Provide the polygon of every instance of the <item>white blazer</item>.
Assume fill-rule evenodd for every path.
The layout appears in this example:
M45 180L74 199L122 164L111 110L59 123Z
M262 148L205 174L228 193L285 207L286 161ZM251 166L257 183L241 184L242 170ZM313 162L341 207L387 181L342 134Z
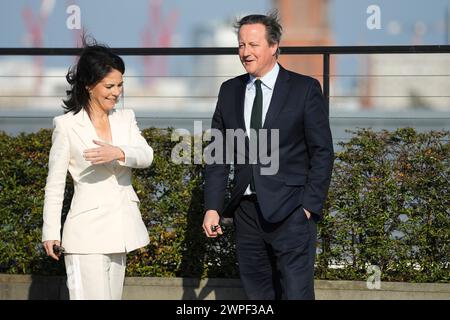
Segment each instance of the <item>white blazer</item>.
M61 216L67 171L71 174L74 185L74 193L69 212L63 227L62 244L67 253L109 253L128 252L149 244L149 237L138 207L139 200L131 184L131 168L144 168L151 165L153 158L153 150L142 136L138 127L132 110L114 110L109 115L112 138L112 144L121 148L125 155L125 161L115 161L111 163L94 165L84 159L83 154L84 149L99 147L92 142L99 139L87 113L83 109L75 115L71 112L54 118L54 129L52 137L52 145L49 156L49 170L45 189L42 240L60 240Z

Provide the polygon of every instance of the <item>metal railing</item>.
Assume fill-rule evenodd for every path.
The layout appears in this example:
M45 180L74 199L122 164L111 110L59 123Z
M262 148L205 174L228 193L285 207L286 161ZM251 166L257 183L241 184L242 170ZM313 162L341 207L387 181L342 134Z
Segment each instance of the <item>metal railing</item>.
M419 54L442 53L450 53L450 45L423 45L409 46L321 46L303 47L293 46L280 48L283 55L323 55L323 91L328 108L329 107L330 89L330 55L358 54ZM238 51L236 47L188 47L172 48L162 47L160 48L111 48L116 54L126 56L187 56L210 55L236 55ZM82 48L0 48L0 56L10 55L19 56L75 56L81 53Z
M329 109L330 98L347 98L351 97L360 98L365 96L354 96L348 95L342 96L336 95L330 96L330 79L334 77L392 77L400 75L374 75L369 74L359 75L331 75L330 60L332 56L339 55L394 54L450 54L450 45L421 45L417 46L327 46L305 47L281 47L281 51L282 55L318 55L322 56L323 66L323 71L321 75L312 75L318 77L322 77L323 92ZM235 47L185 47L181 48L111 48L115 53L124 56L200 56L237 55L238 51ZM82 48L0 48L0 57L5 56L75 56L81 53ZM215 96L208 95L190 96L156 96L152 95L138 96L130 96L134 98L183 98L187 99L194 98L215 98ZM439 127L445 121L450 121L450 115L445 114L437 117L426 118L425 120L435 121L440 120ZM412 120L410 123L416 123L423 119L417 119L406 114L396 118L403 121ZM403 77L413 77L433 76L446 77L450 80L450 75L438 74L425 75L421 74L413 75L401 75ZM422 98L449 98L449 107L450 105L450 96L445 94L427 95ZM352 123L347 126L351 126L355 124L357 119L368 119L370 118L363 115L352 116ZM368 98L404 98L404 96L374 95ZM341 124L345 117L339 117L339 115L334 115L331 120ZM3 115L0 118L8 117L13 122L16 116L12 115ZM134 77L165 77L163 76L143 75L145 76L131 76ZM370 119L376 120L377 115L371 115ZM170 119L161 114L160 119ZM395 118L384 117L385 120L391 120ZM177 121L182 120L179 117L172 120ZM339 140L343 137L341 135L335 140ZM192 121L200 118L190 118ZM20 77L34 77L32 76L17 76ZM189 77L202 77L200 76L186 76ZM180 77L178 76L167 76L170 77ZM159 117L152 117L153 120ZM206 77L216 77L214 75ZM186 121L188 118L182 118Z

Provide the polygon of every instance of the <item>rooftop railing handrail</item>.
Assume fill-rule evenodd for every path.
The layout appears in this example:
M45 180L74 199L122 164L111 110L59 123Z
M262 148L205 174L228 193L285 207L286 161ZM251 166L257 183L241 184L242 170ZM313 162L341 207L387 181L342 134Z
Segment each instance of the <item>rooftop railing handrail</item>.
M401 45L397 46L383 45L378 46L310 46L306 47L300 46L283 46L280 48L282 54L341 54L415 54L438 53L450 53L450 45ZM153 47L151 48L137 47L111 48L114 52L120 55L232 55L237 54L237 47ZM48 47L44 48L3 48L0 48L0 56L5 55L41 55L50 56L54 55L59 56L66 55L70 56L77 55L81 52L82 48L64 48L58 47L52 48Z
M282 54L303 55L323 55L323 91L327 107L329 110L330 88L330 55L349 54L427 54L450 53L450 45L405 45L395 46L384 45L380 46L312 46L306 47L298 46L280 47ZM111 48L116 54L123 55L139 56L150 55L171 55L175 56L198 55L233 55L238 53L238 47L157 47L151 48L137 47L133 48L129 48ZM0 48L0 56L10 55L55 56L71 56L80 54L83 48Z

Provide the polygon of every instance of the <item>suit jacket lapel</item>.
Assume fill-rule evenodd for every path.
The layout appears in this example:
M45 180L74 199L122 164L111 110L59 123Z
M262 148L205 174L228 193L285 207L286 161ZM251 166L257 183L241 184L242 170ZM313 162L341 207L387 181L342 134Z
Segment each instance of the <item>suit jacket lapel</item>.
M111 129L112 143L113 145L117 146L121 144L121 135L118 133L120 132L119 127L122 124L118 121L117 117L119 116L117 111L114 108L109 115L110 129Z
M89 118L87 113L83 108L80 112L74 115L76 124L72 128L76 134L81 140L87 149L100 147L93 142L94 139L98 140L97 134L93 125ZM102 164L96 166L101 166L107 170L111 173L114 173L112 169L108 164ZM111 127L112 135L113 131Z
M116 109L113 109L108 116L109 120L111 133L112 145L117 146L124 144L122 143L123 139L122 138L124 133L121 129L120 114ZM115 160L114 162L105 164L105 167L113 173L117 170L121 168L121 166L117 166Z
M244 116L244 112L245 94L246 86L249 78L248 74L241 77L240 76L241 83L237 86L235 96L236 101L235 102L236 111L235 113L237 117L239 127L246 131Z
M74 116L76 125L72 128L77 135L81 140L86 147L87 148L92 148L96 147L92 140L97 138L96 134L95 129L92 124L86 111L83 109Z
M268 129L276 118L282 109L285 103L289 93L290 87L288 80L289 80L289 74L285 69L280 66L279 73L277 79L275 83L273 94L271 100L266 116L265 121L263 125L263 129Z

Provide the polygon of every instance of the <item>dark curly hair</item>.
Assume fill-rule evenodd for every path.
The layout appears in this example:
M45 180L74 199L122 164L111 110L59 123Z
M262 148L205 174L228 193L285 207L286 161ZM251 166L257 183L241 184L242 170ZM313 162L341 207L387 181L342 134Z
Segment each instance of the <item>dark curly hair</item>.
M109 73L114 69L124 74L125 70L125 66L122 58L112 52L111 49L104 45L98 44L95 40L91 39L88 45L88 41L83 35L83 49L79 57L77 64L71 67L67 73L66 78L71 87L67 92L67 99L63 100L65 113L70 112L78 113L81 109L85 109L89 114L89 93L87 88L92 86L99 82Z

